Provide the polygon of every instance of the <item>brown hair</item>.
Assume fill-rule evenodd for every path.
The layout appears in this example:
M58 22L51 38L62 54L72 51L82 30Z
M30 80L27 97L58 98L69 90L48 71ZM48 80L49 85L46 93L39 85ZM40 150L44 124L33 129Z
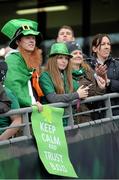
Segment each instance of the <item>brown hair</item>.
M47 62L45 69L50 74L56 90L56 93L61 94L65 93L64 84L64 83L61 76L60 70L58 68L57 63L57 59L59 55L55 55L55 56L50 57ZM73 92L73 84L71 68L71 63L69 59L68 64L66 70L65 69L66 74L67 82L69 90L69 92Z
M86 71L90 71L91 67L89 65L86 61L85 59L84 59L81 65L81 67L83 67Z
M71 31L73 36L74 36L74 32L71 26L65 25L64 25L61 27L60 28L58 31L58 34L60 30L63 29L67 29Z
M91 55L96 56L96 54L93 50L93 47L97 47L102 45L101 44L103 37L107 37L109 40L111 44L111 40L110 37L106 34L98 34L96 35L95 35L92 41L91 50Z

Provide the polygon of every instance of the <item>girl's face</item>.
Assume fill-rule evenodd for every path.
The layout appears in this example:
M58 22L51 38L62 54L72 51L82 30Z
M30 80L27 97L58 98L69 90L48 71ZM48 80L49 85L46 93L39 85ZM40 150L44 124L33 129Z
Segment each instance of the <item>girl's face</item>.
M69 58L68 56L63 55L59 55L57 59L57 65L59 69L60 71L61 69L61 71L66 69L68 64Z
M97 47L93 47L93 52L95 52L97 56L98 59L106 60L110 54L111 50L111 46L110 41L106 36L102 38L101 45L100 43Z
M27 36L25 36L21 37L21 39L17 41L18 45L18 47L21 47L25 50L30 52L34 51L36 44L36 40L35 36L31 35Z
M82 64L83 60L83 56L82 51L78 50L74 50L71 54L73 56L71 60L72 60L72 64L78 65Z

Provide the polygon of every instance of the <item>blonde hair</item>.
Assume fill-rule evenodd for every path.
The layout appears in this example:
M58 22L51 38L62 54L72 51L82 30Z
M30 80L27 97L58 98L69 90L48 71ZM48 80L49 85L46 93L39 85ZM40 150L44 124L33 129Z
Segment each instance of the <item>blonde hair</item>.
M89 65L85 60L84 58L82 64L81 62L81 67L83 67L86 71L90 71L91 67Z

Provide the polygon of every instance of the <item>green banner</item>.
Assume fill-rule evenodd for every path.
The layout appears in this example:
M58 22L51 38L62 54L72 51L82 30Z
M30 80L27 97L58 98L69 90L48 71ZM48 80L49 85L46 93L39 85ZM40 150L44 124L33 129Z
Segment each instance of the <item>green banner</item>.
M62 176L73 177L77 177L77 176L71 163L69 159L67 144L64 132L63 124L62 119L64 111L65 110L61 108L57 108L46 105L43 106L43 111L39 113L37 109L37 107L33 107L32 117L31 118L34 135L36 139L39 155L45 167L49 173Z

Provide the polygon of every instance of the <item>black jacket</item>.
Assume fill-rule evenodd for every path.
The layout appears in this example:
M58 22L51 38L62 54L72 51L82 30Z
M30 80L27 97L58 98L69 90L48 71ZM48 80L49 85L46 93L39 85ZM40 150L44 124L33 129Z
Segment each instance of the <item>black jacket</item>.
M110 82L109 86L106 87L106 89L105 93L118 93L119 91L119 62L118 60L111 57L109 57L105 62L105 63L107 66L107 76L109 80L110 78ZM88 58L87 61L91 66L94 70L97 62L96 58L92 57L90 58ZM111 105L119 105L119 98L115 98L117 99L112 99L111 103L113 104ZM113 115L119 115L119 108L117 108L113 110Z
M0 114L3 113L4 113L10 110L11 106L11 102L7 96L5 91L0 81Z

